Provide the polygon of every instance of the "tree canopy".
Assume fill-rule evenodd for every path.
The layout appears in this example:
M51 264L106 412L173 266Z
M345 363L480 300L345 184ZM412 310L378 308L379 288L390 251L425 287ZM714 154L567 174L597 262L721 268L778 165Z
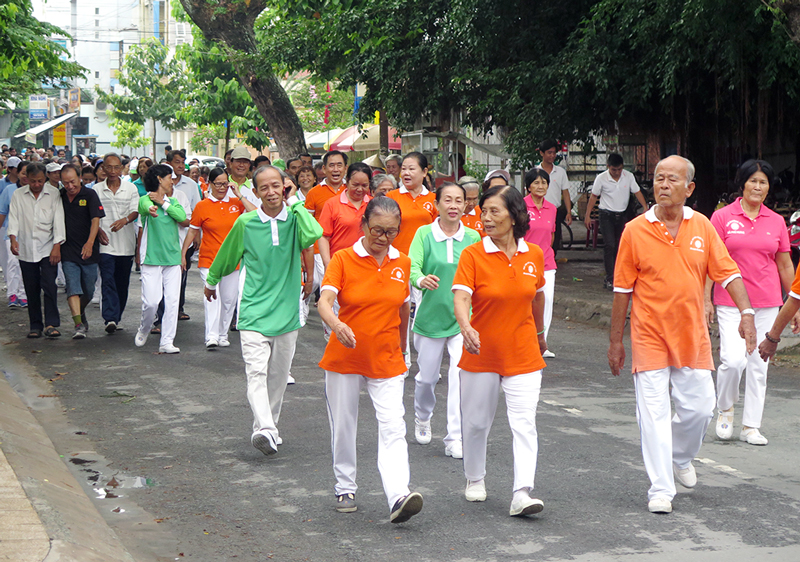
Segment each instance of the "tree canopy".
M62 87L65 81L72 78L82 77L87 69L76 63L64 60L60 57L70 54L61 46L48 38L54 35L66 36L64 31L55 26L41 22L33 17L31 0L4 0L0 5L0 107L5 107L7 102L19 100L23 96L41 91L43 82Z

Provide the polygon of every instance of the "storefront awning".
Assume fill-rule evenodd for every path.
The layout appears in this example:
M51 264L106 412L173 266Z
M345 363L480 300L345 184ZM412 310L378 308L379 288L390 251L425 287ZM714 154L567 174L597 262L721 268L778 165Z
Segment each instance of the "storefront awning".
M15 135L15 138L25 137L28 142L34 143L37 135L53 128L77 116L77 111L72 113L64 114L52 120L31 128L22 133ZM28 140L32 138L34 140Z

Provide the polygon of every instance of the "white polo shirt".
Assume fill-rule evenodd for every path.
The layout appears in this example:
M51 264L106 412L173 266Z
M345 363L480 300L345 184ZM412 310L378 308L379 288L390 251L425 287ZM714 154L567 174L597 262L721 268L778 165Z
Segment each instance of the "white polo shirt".
M607 170L597 176L594 182L591 193L599 198L599 209L618 213L626 210L628 206L630 195L641 191L633 174L623 169L619 181L615 181L611 176L610 172Z
M545 199L557 208L561 207L562 201L562 197L563 191L569 191L569 183L566 170L558 165L554 165L552 172L549 173L550 177L550 181L547 193L545 195ZM542 166L537 166L537 168L543 169Z
M11 199L8 217L8 235L16 237L19 244L19 260L26 262L38 262L50 255L54 245L63 243L66 238L63 204L58 190L48 186L44 186L37 199L31 191L29 185L16 190Z
M100 225L107 235L109 241L108 245L100 245L100 253L117 256L133 256L135 252L136 238L135 221L128 224L116 232L112 232L111 225L120 219L124 219L132 213L138 211L139 195L136 186L131 182L120 180L120 186L115 193L108 187L105 181L95 184L94 189L98 196L105 212L105 217L100 219Z

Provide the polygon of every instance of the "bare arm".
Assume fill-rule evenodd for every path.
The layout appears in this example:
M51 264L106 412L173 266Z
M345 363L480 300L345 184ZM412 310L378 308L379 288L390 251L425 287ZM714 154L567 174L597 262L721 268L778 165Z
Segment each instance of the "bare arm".
M308 298L312 291L314 283L314 275L315 273L313 248L307 248L301 251L301 255L303 266L306 275L303 287L303 299Z
M612 308L608 356L609 365L614 376L618 376L625 362L625 353L623 341L623 337L629 303L630 303L631 293L615 292Z
M337 338L344 347L352 349L356 347L357 342L354 333L350 327L339 319L333 312L333 305L336 295L333 291L328 290L324 290L321 294L318 305L318 311L321 318L333 331Z
M544 320L544 291L538 291L532 303L532 312L537 330L537 334L540 354L547 350L547 345L544 332L545 331Z
M746 309L750 309L751 305L742 278L736 278L725 287L740 312ZM746 341L747 353L752 353L755 349L757 345L754 321L754 314L742 314L739 329L740 336Z
M405 301L399 310L401 322L400 323L400 345L403 352L405 355L405 351L408 347L408 327L410 315L410 301Z
M707 277L706 280L704 292L704 300L705 316L708 326L714 322L715 311L712 298L712 290L714 283L711 279Z
M464 339L464 347L470 353L475 354L479 354L480 350L480 340L479 333L471 326L470 319L470 314L471 296L469 292L457 288L454 292L454 310L456 319L461 329L461 332Z
M635 193L636 200L637 199L638 200L642 207L644 211L648 211L648 205L641 191L639 191Z
M567 212L566 214L565 221L567 225L571 225L572 221L571 208L572 210L572 204L570 196L568 189L563 189L562 192L563 203L565 206Z
M88 238L82 249L81 256L83 260L87 259L92 256L93 250L93 246L96 238L100 229L100 217L94 217L91 222L90 233Z
M189 248L192 244L199 230L194 228L189 228L181 249L181 266L183 270L186 270L186 254Z
M324 235L317 241L318 245L319 251L323 264L323 268L326 270L331 259L330 246L330 237L324 236Z
M591 215L594 208L598 199L596 195L591 194L587 204L584 222L588 230L591 226Z
M766 361L775 355L777 349L777 345L780 340L780 336L786 326L797 314L800 309L800 300L796 299L791 294L780 310L771 329L767 332L767 336L775 341L771 341L766 338L760 343L758 348L761 358ZM793 321L792 332L796 334L800 331L800 325Z

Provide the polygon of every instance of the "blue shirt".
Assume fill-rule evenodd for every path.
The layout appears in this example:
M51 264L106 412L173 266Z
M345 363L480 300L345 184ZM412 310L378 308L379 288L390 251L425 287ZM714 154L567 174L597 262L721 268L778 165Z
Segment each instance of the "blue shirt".
M18 183L7 183L0 194L0 215L7 217L9 211L11 198L13 194L18 188ZM8 222L5 220L2 228L4 235L4 240L8 240L7 227Z

